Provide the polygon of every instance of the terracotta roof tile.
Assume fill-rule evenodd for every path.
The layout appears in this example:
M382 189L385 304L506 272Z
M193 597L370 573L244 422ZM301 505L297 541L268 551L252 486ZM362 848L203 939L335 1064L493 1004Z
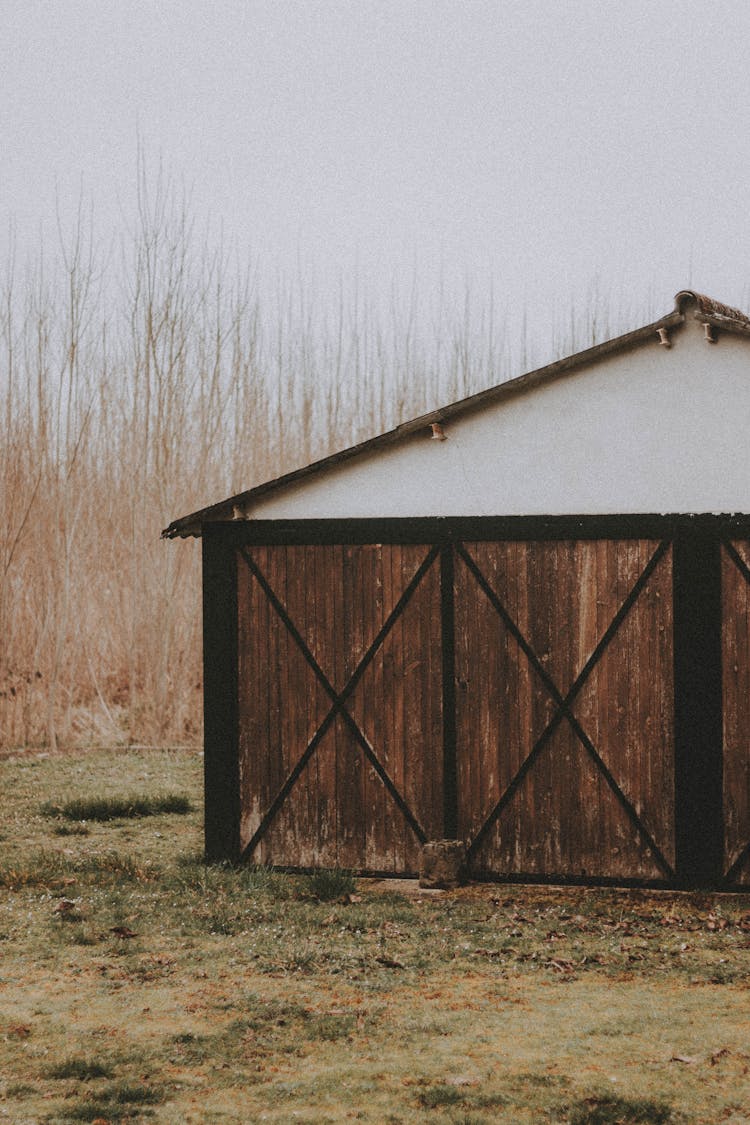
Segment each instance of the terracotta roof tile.
M699 312L703 315L714 320L728 322L750 329L750 317L739 310L716 300L706 295L690 290L685 290L677 294L676 301L678 308L685 299L694 298L697 304Z

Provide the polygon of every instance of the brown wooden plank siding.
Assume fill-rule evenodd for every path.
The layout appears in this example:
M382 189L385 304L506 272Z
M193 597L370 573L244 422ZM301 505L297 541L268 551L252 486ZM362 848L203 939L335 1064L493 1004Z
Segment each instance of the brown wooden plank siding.
M642 820L670 866L674 864L674 838L670 555L665 554L583 684L571 708L636 816L629 815L618 795L566 718L560 719L542 746L536 746L558 710L557 698L566 696L659 546L657 541L591 541L534 543L470 543L463 546L510 619L505 621L467 564L456 569L457 722L460 789L460 835L474 837L533 752L534 760L472 857L476 872L658 879L666 875L636 822Z
M439 751L442 727L440 657L439 571L435 562L424 577L402 615L398 618L352 696L350 712L429 839L441 835L442 763ZM373 771L365 817L369 820L373 807L380 812L370 834L368 867L380 870L418 870L420 842ZM390 579L394 605L425 553L425 548L390 548ZM375 831L376 825L383 825L378 836Z
M238 587L238 658L239 764L241 807L241 846L245 848L273 800L327 714L331 702L280 617L240 556L237 563ZM314 549L255 547L252 557L282 603L295 606L297 627L309 642L317 598ZM312 862L319 850L320 833L325 834L326 824L316 819L321 795L313 780L319 768L315 756L299 779L284 811L284 832L290 846L295 849L302 863ZM266 863L269 840L265 840L256 861ZM299 598L306 585L310 598ZM310 833L311 823L317 821L315 836ZM298 700L294 707L287 706L290 698Z
M743 885L750 885L750 732L750 582L726 546L722 552L722 685L723 707L723 801L724 827L723 870L725 876L731 872L731 882ZM734 540L731 545L740 563L750 570L750 542Z
M421 841L376 768L380 765L426 835L439 835L442 792L441 761L431 750L442 729L440 639L439 569L433 560L364 670L360 665L429 554L429 545L331 544L242 548L238 553L239 766L241 799L241 844L246 850L262 827L252 854L253 861L285 866L334 866L390 872L417 871Z
M417 871L421 841L453 831L470 842L475 876L634 880L690 885L750 886L750 517L626 517L622 520L575 518L569 520L417 521L375 543L371 526L317 527L309 541L297 532L229 527L205 538L206 854L295 867L340 866L399 874Z
M675 862L674 753L674 708L671 550L666 551L591 672L572 708L639 819L672 869ZM612 542L606 543L605 570L595 575L598 641L655 553L658 542ZM611 841L612 864L620 878L639 832L624 814L620 801L608 799L603 817L603 835ZM645 863L657 878L658 865L647 848Z
M472 839L527 758L535 742L552 717L554 705L511 633L505 626L463 559L459 559L455 569L456 593L456 715L459 801L458 837ZM520 628L527 624L528 603L535 598L530 592L527 566L529 543L481 544L467 544L467 550Z

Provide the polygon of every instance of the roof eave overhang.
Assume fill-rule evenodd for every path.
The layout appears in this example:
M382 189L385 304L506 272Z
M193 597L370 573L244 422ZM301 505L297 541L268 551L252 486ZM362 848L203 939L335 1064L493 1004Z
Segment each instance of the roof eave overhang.
M750 337L750 322L735 310L711 301L689 289L676 294L674 310L657 321L564 358L405 422L391 430L173 521L162 533L162 539L200 537L204 524L234 520L258 499L359 456L393 444L436 423L444 423L460 415L465 415L486 405L514 397L596 362L610 355L660 340L663 333L684 323L688 307L692 307L695 319L716 329Z

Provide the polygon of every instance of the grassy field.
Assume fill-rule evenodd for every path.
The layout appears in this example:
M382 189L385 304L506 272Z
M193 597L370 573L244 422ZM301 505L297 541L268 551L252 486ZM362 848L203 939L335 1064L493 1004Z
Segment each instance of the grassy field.
M201 864L200 757L186 752L92 752L87 755L7 758L0 768L0 1122L59 1122L426 1122L442 1125L557 1122L585 1125L674 1122L750 1123L750 897L474 885L453 893L419 892L413 884L353 882L344 875L319 880Z

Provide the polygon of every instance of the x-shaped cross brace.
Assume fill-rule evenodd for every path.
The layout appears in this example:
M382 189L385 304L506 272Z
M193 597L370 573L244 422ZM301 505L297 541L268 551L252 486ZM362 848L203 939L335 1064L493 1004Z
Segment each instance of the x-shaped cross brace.
M511 634L556 704L556 711L512 780L493 808L469 846L469 856L474 855L502 812L512 799L537 758L563 719L567 720L579 740L595 763L639 834L651 851L657 863L668 878L674 877L674 871L651 835L643 824L632 804L625 795L572 711L572 704L667 550L670 544L666 540L659 545L568 692L563 696L526 639L482 573L474 560L462 544L457 545L458 553Z
M419 841L425 844L427 835L400 793L346 705L365 672L424 577L439 554L440 546L435 544L430 550L402 594L341 692L337 692L315 658L309 647L246 547L241 549L242 557L331 701L331 708L264 815L260 824L242 853L241 860L247 859L252 853L291 791L306 765L338 715L342 716L352 734Z

